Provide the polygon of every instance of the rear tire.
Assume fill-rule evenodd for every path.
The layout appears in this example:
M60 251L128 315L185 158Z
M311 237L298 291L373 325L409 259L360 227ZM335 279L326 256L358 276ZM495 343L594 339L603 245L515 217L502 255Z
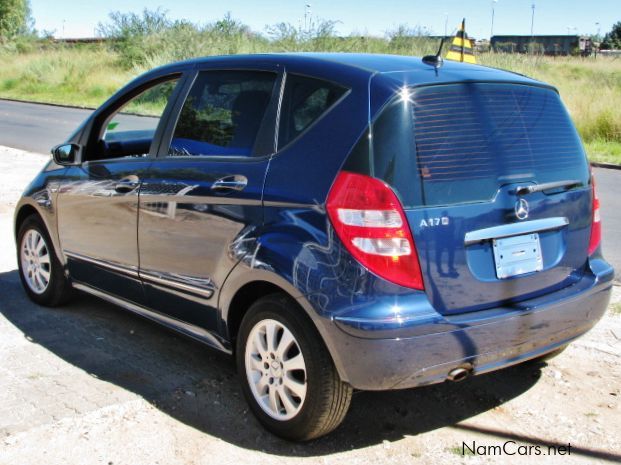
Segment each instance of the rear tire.
M340 425L346 414L351 401L352 388L341 380L330 356L319 335L297 304L282 294L272 294L257 300L250 308L242 320L236 344L236 360L244 394L254 414L262 425L273 434L289 440L306 441L326 435Z
M24 220L19 229L17 236L17 256L20 280L26 293L31 300L38 304L53 307L66 302L70 299L72 288L57 257L47 230L41 219L36 215L31 215Z

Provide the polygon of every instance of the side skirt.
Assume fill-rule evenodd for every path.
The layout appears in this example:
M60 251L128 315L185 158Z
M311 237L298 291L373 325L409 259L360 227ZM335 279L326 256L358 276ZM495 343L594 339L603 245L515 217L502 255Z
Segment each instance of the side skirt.
M228 354L232 354L231 348L223 341L209 332L202 328L170 317L148 309L125 300L108 294L100 290L85 284L73 281L73 288L93 295L148 319L156 322L176 331L217 349Z

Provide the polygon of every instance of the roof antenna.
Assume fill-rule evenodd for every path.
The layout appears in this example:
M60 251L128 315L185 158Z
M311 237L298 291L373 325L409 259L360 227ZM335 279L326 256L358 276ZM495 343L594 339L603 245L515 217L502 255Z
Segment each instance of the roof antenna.
M446 37L442 37L440 45L438 51L435 55L427 55L422 58L423 63L433 66L436 70L443 66L444 61L441 55L444 42Z

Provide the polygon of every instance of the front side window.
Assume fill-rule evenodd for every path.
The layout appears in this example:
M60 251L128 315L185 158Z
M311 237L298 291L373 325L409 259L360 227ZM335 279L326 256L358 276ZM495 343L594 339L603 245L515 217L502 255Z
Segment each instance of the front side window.
M231 155L240 156L249 156L255 154L254 148L270 102L276 78L275 73L243 71L205 71L198 76L181 110L169 149L169 156Z
M96 130L98 135L96 145L91 152L88 158L92 160L126 157L140 157L148 155L155 133L165 109L179 79L174 78L152 85L126 102L105 119L104 123Z
M318 79L289 74L286 80L285 90L282 103L278 143L279 147L283 147L300 135L305 130L331 108L334 103L345 93L346 89L329 82Z

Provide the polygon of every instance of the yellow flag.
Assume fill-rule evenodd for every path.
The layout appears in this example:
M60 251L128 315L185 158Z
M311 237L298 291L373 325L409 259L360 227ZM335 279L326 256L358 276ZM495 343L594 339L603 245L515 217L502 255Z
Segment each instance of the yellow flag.
M452 42L445 59L475 64L476 62L474 51L474 44L472 39L469 39L465 31L465 18L464 18Z

